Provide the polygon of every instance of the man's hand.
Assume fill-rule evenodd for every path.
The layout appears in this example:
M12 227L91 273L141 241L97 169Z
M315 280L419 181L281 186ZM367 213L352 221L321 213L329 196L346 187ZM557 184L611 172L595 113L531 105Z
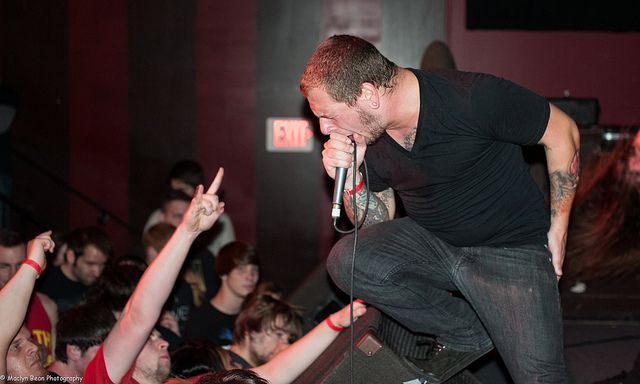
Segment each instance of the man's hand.
M563 272L562 271L565 255L565 248L566 244L567 236L566 232L558 233L558 231L550 230L548 233L548 248L552 256L552 262L558 281L562 276Z
M352 176L353 158L353 140L357 145L357 168L359 168L363 161L366 149L366 143L364 137L358 134L354 134L349 137L337 132L332 132L324 145L324 149L322 153L323 159L323 164L327 173L331 178L335 178L335 172L336 168L347 168L347 184L348 186Z
M188 231L195 234L198 234L211 228L216 221L224 211L225 202L220 202L216 194L221 184L225 170L221 167L218 172L206 193L203 193L204 188L201 184L197 187L193 198L190 205L185 214L181 225Z
M41 266L43 271L46 267L46 257L45 252L51 252L55 249L55 244L51 237L52 231L50 230L35 237L35 238L28 242L27 249L27 258L33 260Z

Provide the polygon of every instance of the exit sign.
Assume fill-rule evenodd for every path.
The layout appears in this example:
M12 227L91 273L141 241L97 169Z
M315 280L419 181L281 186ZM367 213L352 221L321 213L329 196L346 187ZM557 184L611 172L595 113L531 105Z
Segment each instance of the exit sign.
M269 117L266 121L266 148L268 152L311 152L313 149L313 129L311 123L308 119L298 118L276 117Z

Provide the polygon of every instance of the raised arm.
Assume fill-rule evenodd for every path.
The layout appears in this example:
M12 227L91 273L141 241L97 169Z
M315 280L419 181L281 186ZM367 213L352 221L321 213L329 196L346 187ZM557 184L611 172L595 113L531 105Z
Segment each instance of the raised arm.
M337 337L340 331L331 328L326 320L319 324L303 337L275 356L268 362L253 369L259 376L269 381L270 384L285 384L290 383L294 380L317 359L320 355ZM350 308L348 304L343 309L329 316L333 325L342 328L350 326ZM354 318L362 316L366 311L366 307L362 302L356 301L353 305Z
M146 270L125 308L120 318L104 342L103 351L107 371L111 380L117 383L121 380L134 362L150 334L172 289L191 245L198 235L212 226L224 210L224 203L219 201L216 194L223 178L223 170L221 167L207 192L203 194L203 186L198 186L194 196L181 224L177 227L173 235L158 256Z
M562 267L564 260L570 212L578 183L580 166L579 151L580 141L579 132L574 121L558 108L550 104L550 118L545 132L540 142L545 147L550 183L550 203L551 223L548 235L548 246L551 253L553 265L558 279L562 276Z
M0 332L0 382L4 384L7 370L6 361L8 349L11 342L23 324L34 285L35 281L38 276L37 268L43 270L46 266L46 260L45 251L53 251L55 245L51 237L51 230L39 235L28 243L27 248L27 258L24 263L15 274L0 291ZM28 265L28 263L35 264L37 265Z

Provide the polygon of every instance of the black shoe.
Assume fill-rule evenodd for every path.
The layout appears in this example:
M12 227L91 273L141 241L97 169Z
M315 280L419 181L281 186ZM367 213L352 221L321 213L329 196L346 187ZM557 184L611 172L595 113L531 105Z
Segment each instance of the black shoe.
M425 384L439 384L443 383L454 375L462 370L470 364L493 349L493 345L480 350L465 352L455 350L440 344L436 343L424 360L410 360L424 372Z

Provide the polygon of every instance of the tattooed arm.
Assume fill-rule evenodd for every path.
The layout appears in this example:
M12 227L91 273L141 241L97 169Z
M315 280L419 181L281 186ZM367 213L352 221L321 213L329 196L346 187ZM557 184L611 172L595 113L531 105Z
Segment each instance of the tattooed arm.
M554 105L550 105L551 110L548 125L540 143L544 145L547 160L547 164L550 180L550 201L551 223L548 235L548 246L552 256L553 265L558 279L562 276L562 267L564 259L569 217L578 182L580 165L579 160L579 147L580 143L579 132L574 121Z
M395 199L393 190L390 188L380 192L374 192L370 194L368 208L363 226L369 225L393 219L395 212ZM354 224L353 204L354 198L358 209L358 220L361 224L367 205L367 188L363 185L361 189L353 196L349 196L345 193L343 200L346 214ZM358 174L358 184L362 178L362 175Z

